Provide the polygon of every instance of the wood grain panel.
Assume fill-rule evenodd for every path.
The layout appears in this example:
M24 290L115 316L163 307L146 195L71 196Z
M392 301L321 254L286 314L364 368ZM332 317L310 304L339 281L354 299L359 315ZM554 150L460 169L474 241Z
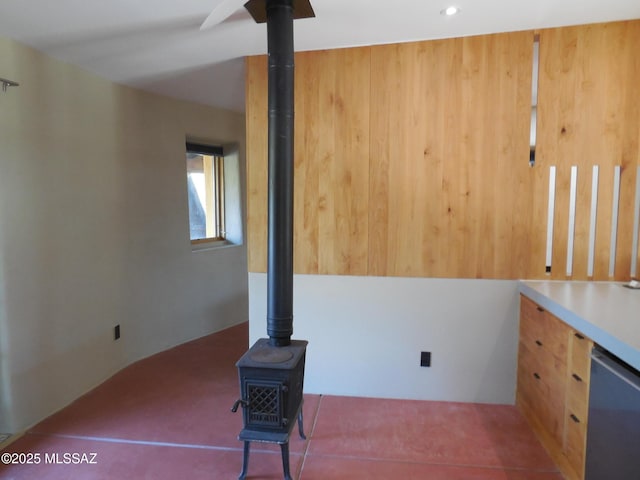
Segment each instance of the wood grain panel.
M368 227L369 143L369 48L300 53L296 54L295 95L294 260L295 273L367 275ZM267 71L266 56L248 58L247 63L247 126L249 264L250 271L266 272L267 204Z
M250 272L266 272L267 266L267 213L268 209L267 198L267 156L268 140L267 129L268 119L267 86L267 58L264 56L246 57L246 92L245 96L246 108L246 160L247 182L247 234L248 268Z
M600 165L594 279L608 279L614 165L623 165L615 280L627 280L630 267L636 168L640 163L640 89L636 87L640 72L640 57L634 50L640 43L640 21L540 30L540 65L536 167L527 167L533 32L528 32L296 54L295 272L302 273L478 278L546 278L545 262L549 166L557 165L557 179L552 278L566 279L570 166L578 165L578 186L572 279L587 279L592 165ZM266 57L247 58L247 180L249 269L260 273L266 270L267 80Z
M528 253L528 228L531 200L529 185L528 150L533 32L519 33L384 46L372 48L371 139L371 198L376 204L370 212L369 274L378 275L483 278L517 278Z
M369 115L370 48L365 48L347 49L301 53L296 55L296 128L295 234L294 239L295 271L301 273L367 275L369 188Z
M588 409L591 359L590 355L593 343L590 339L578 332L572 331L569 342L569 368L567 380L567 407L565 413L564 451L572 471L567 472L569 477L580 479L584 478L584 469L586 446L586 436L588 420Z
M578 193L576 209L576 233L574 241L573 279L587 280L588 233L591 196L590 188L592 165L600 165L594 280L608 280L613 186L613 167L622 165L622 178L615 278L619 280L628 279L632 238L635 167L639 162L638 129L640 122L640 89L636 88L640 69L640 59L635 51L640 43L640 21L633 21L544 30L540 32L540 73L539 84L537 168L547 172L550 165L557 165L558 171L556 213L552 278L565 279L568 212L568 189L571 165L578 165ZM542 237L539 231L541 210L539 206L534 216L535 231L532 240L535 252L539 251ZM537 198L546 198L548 184L538 178L534 188ZM536 265L530 268L528 277L541 277L539 258L535 258Z

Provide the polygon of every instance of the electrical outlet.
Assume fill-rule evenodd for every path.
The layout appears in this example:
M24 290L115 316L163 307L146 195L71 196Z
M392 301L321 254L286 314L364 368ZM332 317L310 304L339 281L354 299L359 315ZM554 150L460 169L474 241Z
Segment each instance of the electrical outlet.
M119 324L115 326L114 331L114 340L118 340L120 337L121 336L120 331L120 326Z
M431 352L421 352L420 366L423 367L430 367L431 365Z

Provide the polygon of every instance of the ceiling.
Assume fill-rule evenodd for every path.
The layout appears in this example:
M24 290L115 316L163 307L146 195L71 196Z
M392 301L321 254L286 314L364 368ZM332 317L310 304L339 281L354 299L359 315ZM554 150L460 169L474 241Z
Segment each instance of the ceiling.
M177 98L244 112L244 67L242 56L266 53L266 25L257 25L242 7L222 23L205 31L198 28L208 15L223 0L0 0L0 36L12 38L65 62L77 65L105 79ZM317 17L294 22L296 50L311 50L420 40L640 18L640 1L634 0L451 0L311 0ZM451 4L459 6L462 12L452 17L442 16L440 11Z

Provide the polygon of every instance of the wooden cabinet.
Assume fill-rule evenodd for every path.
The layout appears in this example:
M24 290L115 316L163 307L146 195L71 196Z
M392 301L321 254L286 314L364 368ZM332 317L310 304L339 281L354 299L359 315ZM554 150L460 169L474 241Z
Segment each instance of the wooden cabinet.
M564 453L574 474L571 478L584 479L584 473L586 442L590 372L590 353L593 346L593 342L578 332L573 331L569 341L569 374L567 380L565 422Z
M521 296L520 322L520 337L518 358L517 405L527 419L540 440L566 477L571 480L580 480L584 478L584 467L588 405L590 362L590 352L593 342L526 297Z
M570 330L565 324L558 320L526 297L521 298L520 334L518 368L518 387L517 398L519 404L537 433L544 434L544 442L546 448L553 451L562 451L565 422L564 408L566 393L566 382L568 363L567 353Z

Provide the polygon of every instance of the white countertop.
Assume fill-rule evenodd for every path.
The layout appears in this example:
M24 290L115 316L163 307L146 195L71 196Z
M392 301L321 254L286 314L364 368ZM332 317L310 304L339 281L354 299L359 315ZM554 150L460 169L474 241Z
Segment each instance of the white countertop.
M628 364L640 371L640 291L623 287L623 283L607 282L548 281L534 281L524 280L519 283L520 292L534 301L550 312L606 349Z

